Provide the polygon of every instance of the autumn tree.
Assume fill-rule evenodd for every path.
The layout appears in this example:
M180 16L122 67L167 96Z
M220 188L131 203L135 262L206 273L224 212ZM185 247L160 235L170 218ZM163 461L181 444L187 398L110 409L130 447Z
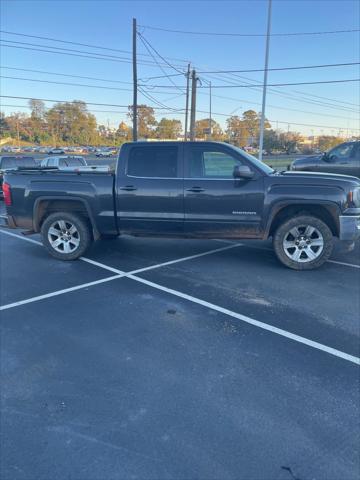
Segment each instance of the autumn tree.
M162 139L177 139L181 135L182 129L182 124L180 120L163 118L158 122L155 132L157 138Z
M119 125L119 126L116 133L116 137L123 140L123 141L127 141L131 140L132 136L132 130L126 123L122 121Z
M317 144L318 148L322 151L325 151L336 146L344 141L342 138L334 136L330 136L322 135L317 138Z
M288 154L289 154L293 153L296 149L298 145L298 143L302 140L302 136L297 132L283 132L279 134L279 144L280 148L286 152Z
M237 146L242 147L246 146L248 142L248 138L249 134L245 126L239 116L233 115L226 120L227 126L227 132L228 138L230 142Z
M137 112L137 118L138 138L148 138L152 136L155 128L157 124L154 114L154 109L144 104L138 105ZM128 110L128 116L132 121L133 117L133 107L129 105Z
M195 127L196 137L200 139L208 139L210 135L210 121L209 117L204 119L201 119L195 122ZM213 119L211 119L211 139L215 141L220 141L224 140L224 133L220 125Z

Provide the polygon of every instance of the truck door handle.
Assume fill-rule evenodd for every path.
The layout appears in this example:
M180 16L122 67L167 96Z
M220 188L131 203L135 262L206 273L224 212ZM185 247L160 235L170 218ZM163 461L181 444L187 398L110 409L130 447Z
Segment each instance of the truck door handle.
M119 190L132 191L137 190L137 187L136 187L132 185L127 185L119 188L121 189Z
M204 188L193 186L195 187L192 187L186 190L189 192L198 193L204 192L205 190Z

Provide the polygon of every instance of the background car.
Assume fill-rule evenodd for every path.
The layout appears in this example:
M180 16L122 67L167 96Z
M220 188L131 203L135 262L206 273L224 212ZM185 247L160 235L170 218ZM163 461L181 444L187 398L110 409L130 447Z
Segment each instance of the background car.
M64 149L60 148L51 148L47 153L51 155L53 154L60 155L64 154L65 153Z
M290 170L297 171L307 171L322 172L355 176L360 178L360 141L355 141L351 142L346 142L339 145L322 154L298 159L294 160L290 166Z
M55 167L60 169L67 167L78 167L87 166L87 162L83 157L77 156L56 156L52 157L46 157L41 161L40 166L44 168L49 167Z
M114 155L113 150L111 149L98 149L95 154L97 158L98 157L109 157Z

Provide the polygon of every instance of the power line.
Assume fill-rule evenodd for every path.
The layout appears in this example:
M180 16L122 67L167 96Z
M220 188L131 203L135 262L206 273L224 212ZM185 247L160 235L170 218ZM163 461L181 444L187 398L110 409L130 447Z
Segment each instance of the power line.
M268 84L268 86L287 86L302 85L325 84L339 83L356 82L360 81L360 79L343 79L341 80L334 80L320 81L306 82L284 83L280 83ZM212 88L250 88L252 87L259 88L259 84L250 84L246 85L240 84L236 84L232 85L212 85ZM174 88L170 86L159 85L154 85L151 87L158 88ZM198 88L204 89L209 88L209 86L202 86ZM174 86L177 87L179 86Z
M308 69L325 68L345 66L351 66L360 65L360 62L349 62L347 63L325 64L316 65L300 66L290 67L268 68L267 71L284 71L293 70ZM246 69L242 70L227 70L205 71L200 71L197 73L206 73L204 74L213 73L235 73L258 72L263 72L265 69Z
M75 103L79 101L80 100L67 100L61 99L63 100L55 99L47 99L35 97L14 96L4 95L0 95L0 97L5 98L9 98L27 100L38 100L46 102L63 103ZM84 103L88 105L103 106L116 107L123 108L127 108L130 106L128 105L111 104L105 103L97 103L85 101L83 101ZM170 109L167 107L151 107L154 109L165 110L163 109L168 110ZM139 108L141 108L141 105L139 105Z
M170 29L145 25L139 25L141 28L180 34L195 35L221 36L252 37L265 37L267 34L256 34L220 32L209 32L193 31L189 31ZM352 33L359 32L359 29L348 29L344 30L323 31L307 32L301 32L279 33L272 33L271 36L295 36L318 35L340 34L345 33Z
M127 110L122 111L112 110L98 110L88 109L87 111L91 113L108 113L123 114L127 114L130 112ZM4 107L19 108L23 108L30 109L32 108L28 105L23 105L5 104L1 103L0 108ZM154 113L155 116L167 114L165 115L174 115L175 113L171 111L168 112ZM46 111L51 109L49 107L45 107Z
M157 61L156 57L152 54L150 49L147 45L147 42L143 38L138 32L138 35L141 41L147 50L154 60L158 65L160 69L163 73L168 79L171 84L176 87L179 91L183 92L183 88L176 86L176 85L172 79L171 77L167 76L165 71Z
M111 87L98 85L80 84L78 83L64 82L36 79L32 78L22 77L6 76L0 75L0 78L10 79L14 80L27 81L39 83L62 85L82 87L91 88L111 90L122 91L132 91L131 89L115 87ZM157 93L170 95L174 92L158 92ZM145 88L150 88L150 86L144 85Z
M348 106L340 106L317 100L305 98L303 99L298 99L298 95L295 96L288 92L284 92L273 88L269 88L269 92L275 95L300 103L307 103L313 105L339 110L347 112L356 113L356 110L352 109ZM238 85L233 81L212 75L208 76L215 79L224 81L232 85ZM232 74L228 74L241 79L246 79L248 78L243 76ZM259 85L256 87L252 87L256 90L261 90L261 83L259 80ZM227 97L222 97L220 98L235 100L233 98ZM246 85L252 85L248 82L242 80ZM236 99L236 101L242 102L246 100ZM257 80L252 79L248 80L255 81ZM256 103L251 101L248 103Z
M185 73L179 70L173 65L168 62L167 61L150 43L146 39L143 35L138 32L137 31L138 36L142 39L143 43L145 42L156 54L159 57L171 68L180 73L184 74ZM149 53L152 57L154 59L153 55L148 51Z
M38 51L48 53L85 58L100 60L131 64L133 60L129 59L122 60L118 58L107 58L110 56L100 56L103 54L98 54L95 52L90 52L89 51L90 55L85 55L77 53L72 53L65 51L47 50L43 48L38 48L21 46L17 45L10 45L3 43L5 41L1 41L0 45L1 47L21 49L23 50ZM151 62L145 61L140 61L139 64L147 66L152 67L157 65ZM50 49L54 47L48 46L43 46ZM165 64L163 68L169 68ZM82 53L87 53L86 51Z
M115 52L131 54L132 52L130 51L101 46L92 44L81 43L77 42L64 40L51 37L38 36L34 35L27 34L15 32L0 30L1 34L2 33L19 36L23 37L34 38L44 40L48 40L61 43L81 46L93 48L110 51L115 51ZM179 58L167 57L169 59L176 60L174 61L188 62L188 60L180 59ZM143 56L149 56L146 54L137 54Z
M57 72L52 72L40 70L27 69L21 68L10 67L4 66L0 66L0 69L5 69L19 71L23 71L28 72L45 74L49 75L62 76L74 78L86 79L106 82L124 84L132 84L132 82L113 80L96 77L82 76L78 75L61 73Z
M185 110L183 109L176 109L168 106L164 104L156 99L151 95L143 91L144 90L140 87L139 86L139 91L149 100L162 107L167 109L172 110L175 112L182 112ZM154 108L153 106L152 108Z

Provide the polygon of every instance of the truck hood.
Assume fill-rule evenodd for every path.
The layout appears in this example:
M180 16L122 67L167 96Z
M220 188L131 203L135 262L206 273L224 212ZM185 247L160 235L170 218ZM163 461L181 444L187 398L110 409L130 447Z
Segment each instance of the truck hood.
M351 184L356 187L360 187L360 181L357 177L345 175L328 173L313 172L295 171L285 171L276 175L285 179L294 180L298 180L307 184L325 184L334 185L345 184L349 185Z

